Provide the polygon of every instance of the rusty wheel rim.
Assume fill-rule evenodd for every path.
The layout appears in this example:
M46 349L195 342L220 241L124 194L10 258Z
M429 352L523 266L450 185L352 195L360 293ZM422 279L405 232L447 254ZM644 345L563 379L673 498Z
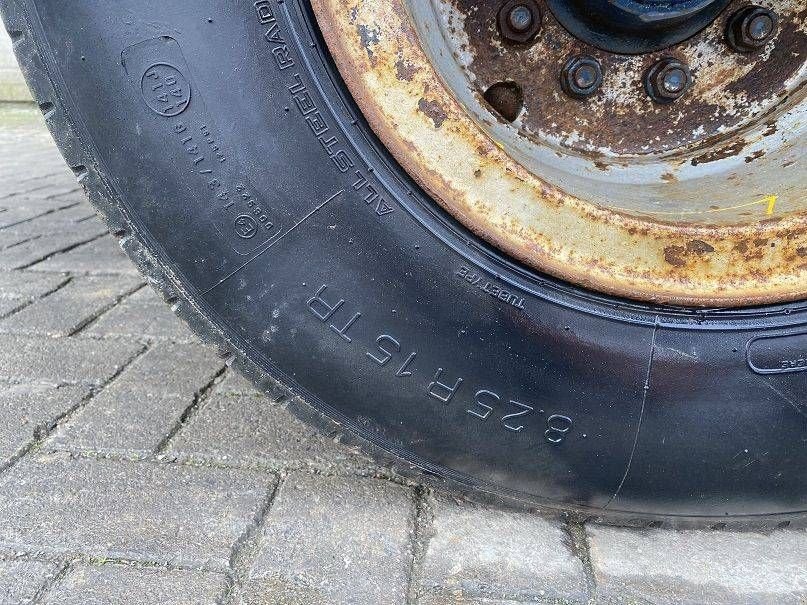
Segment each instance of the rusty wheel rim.
M577 40L556 22L544 0L529 1L540 14L541 28L526 40L509 40L501 28L500 3L465 0L313 0L315 14L339 70L369 124L402 166L438 203L480 237L535 269L601 292L656 303L707 307L757 305L807 298L807 197L805 193L807 11L799 0L782 0L764 5L778 14L778 26L771 40L750 52L739 52L725 40L731 17L747 4L732 1L719 18L692 39L653 53L632 56L607 53ZM665 104L651 100L646 79L653 65L669 58L685 62L693 77L681 98ZM574 57L593 57L603 66L602 83L590 94L571 96L562 83L562 67Z

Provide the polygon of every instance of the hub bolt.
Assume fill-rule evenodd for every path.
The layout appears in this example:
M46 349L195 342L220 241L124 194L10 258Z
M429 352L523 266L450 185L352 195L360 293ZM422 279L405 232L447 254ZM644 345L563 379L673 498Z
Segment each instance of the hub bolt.
M508 0L501 8L498 15L498 25L503 38L509 41L522 44L530 42L537 35L541 28L541 12L535 0Z
M603 73L601 63L596 59L590 56L581 55L570 58L564 66L561 75L561 85L566 94L575 98L582 99L592 95L601 87L603 80Z
M654 102L662 104L669 104L683 96L692 84L692 75L688 65L674 58L668 57L660 60L651 67L645 75L644 84L647 93Z
M508 22L510 26L514 31L521 32L527 31L532 26L533 20L533 15L531 10L525 5L519 5L510 10L508 17Z
M738 52L748 53L761 49L774 37L778 29L778 16L769 9L754 5L743 8L734 13L729 19L726 32L726 37L730 46Z

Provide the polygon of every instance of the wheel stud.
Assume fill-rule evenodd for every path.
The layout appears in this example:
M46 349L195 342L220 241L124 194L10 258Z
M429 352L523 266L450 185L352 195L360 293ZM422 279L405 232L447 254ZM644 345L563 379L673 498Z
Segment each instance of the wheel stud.
M654 102L662 104L669 104L683 96L692 84L692 75L688 66L677 59L667 57L660 60L651 67L646 74L644 84L647 93Z
M570 58L564 66L561 75L561 84L564 91L569 96L580 99L593 95L601 86L603 79L602 66L598 60L589 56L580 55Z
M523 5L519 5L510 10L508 17L508 23L511 29L520 33L527 31L533 25L533 14L527 6Z
M507 0L500 9L498 17L498 23L501 34L508 41L522 44L529 42L537 35L541 28L541 12L534 0Z
M778 16L769 9L753 5L741 9L734 13L729 19L726 32L726 37L729 44L735 51L746 53L756 51L764 47L775 36L778 29Z

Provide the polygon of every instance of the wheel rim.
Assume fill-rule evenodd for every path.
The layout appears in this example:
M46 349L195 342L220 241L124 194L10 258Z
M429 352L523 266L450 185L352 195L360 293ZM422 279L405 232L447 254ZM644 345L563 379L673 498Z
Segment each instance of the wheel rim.
M561 26L544 0L519 1L539 14L540 28L521 40L508 39L502 29L500 4L453 0L394 0L382 3L366 0L315 0L313 4L321 29L341 73L372 128L408 172L441 205L476 234L530 266L587 288L651 302L699 306L743 306L801 299L807 297L807 202L803 153L807 139L806 102L807 13L797 0L770 3L777 16L776 30L764 45L740 52L725 39L732 19L744 5L733 1L720 16L693 38L655 53L628 56L604 52L577 39ZM653 101L647 80L653 69L675 69L682 62L693 78L684 82L682 98L665 103ZM577 59L593 59L602 69L602 82L589 96L562 84L564 65ZM596 83L596 73L584 71L578 83Z

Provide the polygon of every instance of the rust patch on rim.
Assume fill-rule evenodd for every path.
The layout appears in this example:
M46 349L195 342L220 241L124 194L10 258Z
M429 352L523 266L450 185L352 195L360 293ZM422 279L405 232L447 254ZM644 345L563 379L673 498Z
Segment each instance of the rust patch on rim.
M433 198L476 234L530 266L579 285L611 294L652 302L696 306L741 306L807 298L807 260L802 253L807 247L807 216L803 213L779 214L774 193L762 190L738 212L745 222L726 225L667 220L618 209L620 200L607 207L570 194L512 158L501 145L489 137L447 87L424 50L404 0L312 0L321 29L342 76L375 132L405 169ZM674 188L676 178L671 170L660 181Z
M591 47L571 36L555 18L544 0L538 0L542 18L540 37L532 44L517 44L505 40L496 28L496 17L501 4L495 1L463 0L444 0L454 17L449 25L457 39L457 48L467 54L468 69L480 94L503 79L520 82L525 96L525 114L522 126L525 136L553 138L559 145L582 152L640 156L652 153L669 153L699 142L706 136L728 138L732 132L746 124L750 117L774 111L786 98L785 83L797 75L807 54L807 32L803 29L807 11L797 0L779 1L777 8L782 13L776 39L764 52L743 54L729 51L724 39L726 23L734 10L746 4L746 0L734 0L715 22L693 38L673 47L642 55L618 55ZM655 105L644 92L641 77L657 60L668 56L679 58L691 66L695 84L688 93L671 107ZM559 70L568 57L589 55L601 63L604 79L602 90L584 102L572 102L558 88Z

